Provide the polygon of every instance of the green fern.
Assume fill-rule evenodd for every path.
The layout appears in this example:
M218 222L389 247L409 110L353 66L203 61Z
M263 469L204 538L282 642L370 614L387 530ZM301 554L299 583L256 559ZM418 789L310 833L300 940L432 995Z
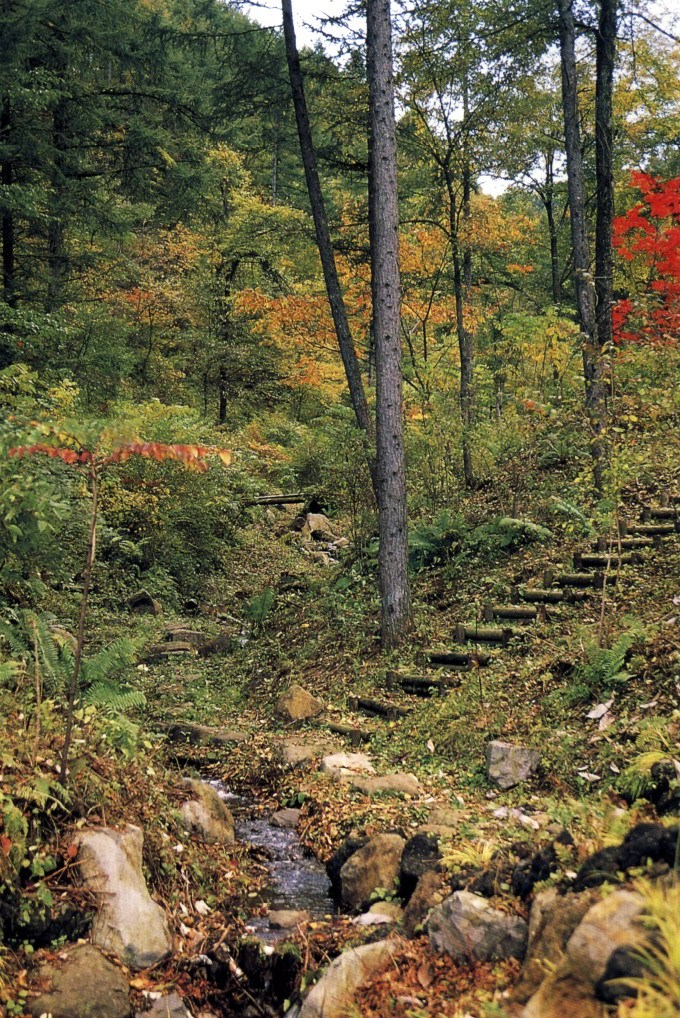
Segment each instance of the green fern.
M124 711L143 706L147 703L145 694L140 690L135 690L129 687L123 687L113 682L104 680L93 683L83 694L83 701L89 705L106 708L116 711Z
M246 614L253 624L254 629L257 630L262 628L273 607L276 597L276 593L273 588L267 587L259 594L253 596L248 603L246 610Z

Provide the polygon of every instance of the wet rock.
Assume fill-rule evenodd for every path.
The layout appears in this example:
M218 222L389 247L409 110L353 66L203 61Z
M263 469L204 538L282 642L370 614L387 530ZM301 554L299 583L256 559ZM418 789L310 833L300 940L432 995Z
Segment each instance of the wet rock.
M539 750L518 746L497 740L489 743L486 748L487 771L489 779L498 787L503 790L509 789L530 777L536 770L540 762L541 756Z
M128 597L127 606L129 610L136 614L150 614L156 616L162 615L162 608L159 602L153 598L147 590L143 589Z
M310 921L311 917L309 912L305 910L294 910L285 909L271 911L268 916L270 929L291 929L296 927L302 923Z
M528 932L527 924L522 918L502 912L492 907L486 899L466 891L457 891L432 910L427 925L431 945L434 950L440 952L445 951L458 962L505 960L509 958L523 958L526 951Z
M401 858L400 871L400 891L402 898L407 901L413 893L419 880L425 872L438 869L441 858L437 837L432 834L418 833L407 841Z
M286 721L296 721L303 720L319 715L324 709L323 703L298 684L292 684L278 699L276 705L276 713Z
M536 993L544 979L548 969L556 969L562 961L569 938L598 897L598 892L591 891L574 894L559 895L556 889L552 888L535 895L530 914L528 950L519 980L513 990L512 999L524 1004Z
M129 1018L131 1012L128 981L122 971L102 955L98 949L88 944L74 946L67 951L65 961L58 964L51 962L41 965L38 974L39 985L45 988L45 992L29 1001L27 1006L32 1016L50 1015L54 1018Z
M295 829L299 821L301 810L294 808L285 808L273 814L271 822L275 827L284 828Z
M344 1018L350 1008L355 992L375 975L383 971L387 967L398 948L394 942L386 940L347 950L332 962L319 981L311 990L305 999L299 1012L299 1018Z
M552 872L558 868L559 862L557 854L553 844L544 847L529 860L524 860L517 865L512 873L511 884L513 894L523 899L529 897L537 883L547 880Z
M184 778L183 783L191 793L192 797L182 804L180 811L183 823L192 835L207 843L231 845L235 841L233 816L215 789L208 783L188 778Z
M376 794L399 794L411 796L417 796L421 790L421 786L415 775L396 772L392 774L376 776L345 776L341 779L353 787L369 795Z
M362 753L349 753L341 752L333 754L324 757L321 764L321 771L334 778L354 777L361 774L375 774L375 769L368 756Z
M341 878L340 876L342 868L349 858L368 843L368 838L364 836L358 836L350 834L328 861L326 865L326 871L330 881L333 895L336 899L340 899L341 895Z
M621 889L610 894L590 908L568 941L565 958L571 969L581 980L594 985L602 980L613 954L621 948L633 947L642 942L643 929L639 921L644 908L644 902L641 895Z
M395 834L381 834L371 839L345 862L340 871L341 897L343 904L348 908L358 910L368 905L372 893L379 888L392 889L399 874L400 862L405 843L403 838Z
M403 910L396 902L382 901L373 904L367 912L360 915L352 920L353 924L358 926L365 927L384 925L393 925L401 921L403 914Z
M92 928L92 939L94 944L117 955L129 967L135 969L145 968L164 960L172 951L172 941L164 910L150 898L142 871L143 834L140 828L128 824L122 831L104 827L85 830L76 835L75 842L79 847L78 864L84 887L95 892L100 905Z
M171 995L161 997L153 1002L151 1008L145 1012L137 1012L136 1018L191 1018L191 1017L181 997L176 993L169 994Z
M617 881L617 874L644 865L649 861L673 866L679 828L666 828L658 824L644 823L636 826L628 834L621 845L606 848L595 853L581 867L574 882L574 890L582 890L589 887L600 886L603 882Z
M403 922L403 928L406 936L413 937L419 929L424 927L428 916L432 908L441 903L445 894L448 894L448 889L444 892L444 876L434 871L427 871L420 877L404 911Z

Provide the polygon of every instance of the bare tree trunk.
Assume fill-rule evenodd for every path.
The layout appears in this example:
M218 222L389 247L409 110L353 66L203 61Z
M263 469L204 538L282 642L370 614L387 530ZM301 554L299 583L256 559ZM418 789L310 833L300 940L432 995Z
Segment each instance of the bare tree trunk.
M369 223L374 339L376 359L376 406L377 474L379 521L379 572L382 608L381 630L384 646L394 646L405 636L410 622L410 597L408 573L408 534L402 399L402 361L400 331L400 293L396 130L394 102L390 0L367 0L367 66L369 89Z
M15 237L13 216L10 208L6 207L2 215L2 267L3 295L5 302L11 306L14 302L15 267L14 244ZM11 123L11 106L9 97L4 97L0 114L0 141L5 147L10 145ZM0 181L5 191L5 200L9 202L9 189L13 179L13 171L11 159L9 155L3 160L0 175Z
M552 296L555 304L559 305L562 300L562 284L559 263L558 234L555 219L554 163L554 153L548 151L545 155L546 163L546 172L543 202L546 212L548 224L550 251Z
M587 410L592 433L591 446L595 484L599 491L602 485L602 451L603 401L601 360L597 334L596 299L590 264L586 211L586 199L580 134L575 46L575 29L572 0L558 0L560 47L562 79L562 97L567 165L567 176L577 309L582 336L583 359Z
M596 137L595 141L597 190L596 239L596 268L595 281L597 300L597 333L600 349L607 348L612 340L613 267L612 236L614 213L614 186L612 156L613 128L612 123L612 107L613 85L616 51L617 11L618 0L601 0L596 45Z
M316 239L322 265L327 293L356 420L372 445L374 440L374 426L368 407L359 364L350 329L334 256L309 120L292 13L292 0L282 0L283 25L286 53L300 146L310 203L315 226Z
M469 488L475 487L475 476L469 432L474 418L473 378L474 374L474 345L472 336L465 327L464 318L464 306L465 256L461 259L458 224L458 215L454 183L447 169L446 174L446 182L449 206L449 231L452 255L456 328L459 349L460 367L460 392L459 399L462 428L462 451L465 486Z

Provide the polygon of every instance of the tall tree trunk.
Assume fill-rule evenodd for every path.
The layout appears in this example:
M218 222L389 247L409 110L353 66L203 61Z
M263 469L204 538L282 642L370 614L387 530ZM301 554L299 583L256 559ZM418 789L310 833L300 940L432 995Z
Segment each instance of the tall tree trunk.
M369 223L373 320L376 361L376 458L379 515L379 572L382 608L381 630L384 646L394 646L405 636L410 622L410 596L408 574L408 534L402 398L402 362L400 328L400 295L396 126L395 122L390 0L367 0L367 66L369 89Z
M602 446L603 406L602 369L597 332L595 287L590 269L585 187L580 135L575 47L575 29L572 0L557 0L558 5L563 108L568 191L577 307L582 340L586 403L592 435L591 440L595 486L600 490L602 485Z
M14 222L12 213L9 207L5 207L2 216L2 264L3 298L10 306L14 304L15 290ZM7 148L11 139L11 106L9 97L4 97L0 113L0 143ZM11 158L8 154L3 161L0 172L0 180L5 191L5 201L9 203L9 189L13 179L13 171Z
M559 262L558 234L555 218L554 164L554 153L548 151L545 155L546 163L546 172L543 202L546 212L548 224L550 251L551 273L551 285L553 301L558 305L562 302L562 285Z
M350 329L330 236L324 199L321 188L306 101L292 13L292 0L282 0L283 23L286 54L302 159L315 229L317 243L329 302L356 420L372 446L374 439L374 425L369 411L359 364Z
M470 430L474 417L474 399L473 388L474 366L474 350L473 337L465 327L464 318L465 276L465 256L461 257L458 224L458 213L454 182L447 166L445 172L449 209L449 231L452 254L455 312L460 364L460 382L459 399L462 427L462 452L465 487L472 488L476 485L470 438Z
M67 262L65 250L65 212L63 199L66 182L65 150L68 121L66 103L65 99L59 99L53 115L52 142L54 149L52 176L53 201L48 228L48 261L47 306L48 310L54 310L59 307L63 300L63 291L67 268Z
M613 268L612 235L614 212L614 188L612 146L613 142L612 109L613 86L616 52L617 10L618 0L601 0L596 45L596 137L595 141L597 194L596 235L596 267L595 280L597 300L597 333L600 350L608 348L612 340Z

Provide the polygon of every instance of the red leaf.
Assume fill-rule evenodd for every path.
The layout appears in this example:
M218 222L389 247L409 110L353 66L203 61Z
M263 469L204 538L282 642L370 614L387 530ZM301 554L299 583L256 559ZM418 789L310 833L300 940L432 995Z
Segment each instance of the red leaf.
M10 838L4 835L0 837L0 849L5 857L9 856L12 846L12 842Z

